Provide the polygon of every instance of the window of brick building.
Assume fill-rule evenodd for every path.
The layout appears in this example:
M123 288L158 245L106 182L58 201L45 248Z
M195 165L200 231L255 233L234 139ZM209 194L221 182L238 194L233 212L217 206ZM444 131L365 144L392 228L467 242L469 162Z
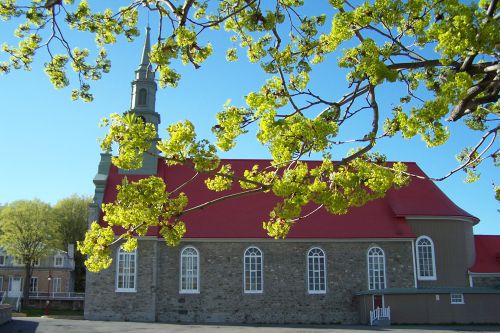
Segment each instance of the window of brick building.
M263 293L263 257L262 252L259 248L255 247L250 247L245 251L244 256L244 293Z
M61 278L59 277L57 277L52 279L52 292L58 293L56 292L61 292Z
M197 250L193 247L186 247L181 251L180 270L180 293L199 293L199 255Z
M28 291L33 292L38 292L38 277L31 277L30 284L30 290Z
M308 286L308 293L326 293L326 259L324 251L321 249L316 247L309 250L307 257Z

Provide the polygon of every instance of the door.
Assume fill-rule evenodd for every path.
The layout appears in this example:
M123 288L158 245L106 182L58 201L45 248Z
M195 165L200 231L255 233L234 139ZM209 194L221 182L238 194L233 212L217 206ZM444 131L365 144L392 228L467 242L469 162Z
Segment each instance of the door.
M9 285L8 296L11 297L18 297L22 294L21 290L22 282L22 278L20 277L10 277L9 280Z
M378 308L383 308L383 295L373 295L373 308L374 310Z

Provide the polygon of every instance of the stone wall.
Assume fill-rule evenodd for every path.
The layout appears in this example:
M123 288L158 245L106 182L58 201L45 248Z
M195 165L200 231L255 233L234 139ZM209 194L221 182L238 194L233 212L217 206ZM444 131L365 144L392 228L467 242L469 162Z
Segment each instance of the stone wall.
M153 271L156 259L154 255L158 243L155 239L150 241L141 241L137 251L137 292L116 292L116 255L114 255L111 267L98 273L93 273L87 272L86 281L86 290L84 312L85 319L98 320L143 321L155 321L155 283Z
M160 240L139 240L138 259L137 293L115 293L116 260L109 269L96 274L88 273L86 290L85 319L178 322L255 323L359 323L358 305L354 293L367 289L367 250L373 246L379 246L385 251L386 261L387 288L412 288L414 283L411 242L407 241L356 242L332 241L319 242L309 241L200 241L184 241L178 248L169 248ZM187 245L194 246L200 253L200 292L196 294L183 294L179 292L179 265L180 251ZM264 277L263 294L245 294L243 290L243 253L250 246L257 246L263 253ZM327 263L327 294L308 294L306 281L307 252L312 246L318 246L325 251Z
M479 276L473 277L473 286L476 287L498 288L500 288L500 275L498 276Z
M386 261L387 286L391 288L410 288L414 286L411 241L356 242L332 241L317 242L311 241L207 241L185 241L178 248L169 248L162 241L139 241L137 293L115 293L115 281L116 263L106 270L97 274L88 273L85 306L85 319L179 322L258 323L359 323L358 306L353 293L367 289L367 267L366 260L367 250L373 246L379 246L385 251ZM180 294L179 289L179 265L180 251L187 245L194 246L200 253L200 292L196 294ZM243 290L243 253L250 246L258 246L263 253L264 281L262 294L245 294ZM327 262L327 294L308 294L306 281L307 253L312 246L318 246L325 251ZM159 255L156 269L154 264L156 259L155 250Z
M161 257L159 273L161 277L158 292L158 321L175 322L271 323L359 323L358 308L353 293L367 289L367 267L366 260L367 250L372 246L379 246L385 251L386 261L387 285L392 288L414 287L411 247L411 242L301 242L291 241L279 242L275 241L255 242L193 242L185 241L180 248L167 248L162 246L160 252ZM195 246L200 254L200 294L179 294L179 264L180 250L187 245ZM264 272L264 289L262 294L244 294L243 289L243 253L250 246L257 246L263 252ZM324 250L327 258L327 294L308 294L306 281L307 253L312 246L318 246Z
M12 309L11 305L7 304L0 304L0 325L5 324L5 323L10 321L12 317Z

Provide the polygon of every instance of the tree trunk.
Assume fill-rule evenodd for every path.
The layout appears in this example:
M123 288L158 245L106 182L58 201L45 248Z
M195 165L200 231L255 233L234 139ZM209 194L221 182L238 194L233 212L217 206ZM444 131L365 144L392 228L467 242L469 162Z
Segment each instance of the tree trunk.
M30 285L32 274L32 266L30 261L28 261L25 265L25 278L23 284L23 293L22 304L23 308L25 308L29 306L29 297Z

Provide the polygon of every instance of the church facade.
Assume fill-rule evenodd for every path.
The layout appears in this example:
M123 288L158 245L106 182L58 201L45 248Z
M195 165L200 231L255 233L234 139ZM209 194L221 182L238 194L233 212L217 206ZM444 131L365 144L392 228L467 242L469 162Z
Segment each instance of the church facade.
M271 240L262 228L262 223L278 199L271 194L261 193L225 201L187 215L184 219L188 231L179 247L167 247L156 229L150 229L147 236L140 238L138 249L130 254L115 247L112 267L98 273L86 273L85 319L174 322L334 324L370 323L370 312L377 308L390 309L390 320L394 323L500 323L500 236L474 236L472 228L479 220L458 207L430 180L413 179L408 187L389 191L385 197L358 208L353 208L347 215L335 216L323 211L316 212L294 227L286 240ZM166 166L161 159L148 155L142 169L132 172L124 172L111 165L111 156L103 153L94 182L96 189L92 209L94 219L102 221L100 204L116 200L116 187L125 176L132 181L151 175L162 177L171 189L193 177L194 171L184 166ZM158 127L160 116L155 110L156 85L148 56L150 48L148 31L140 65L132 85L131 111ZM216 197L206 188L203 176L183 187L192 207ZM270 163L265 160L228 160L236 174L256 164L263 165ZM412 173L424 175L423 171L414 163L406 163Z

